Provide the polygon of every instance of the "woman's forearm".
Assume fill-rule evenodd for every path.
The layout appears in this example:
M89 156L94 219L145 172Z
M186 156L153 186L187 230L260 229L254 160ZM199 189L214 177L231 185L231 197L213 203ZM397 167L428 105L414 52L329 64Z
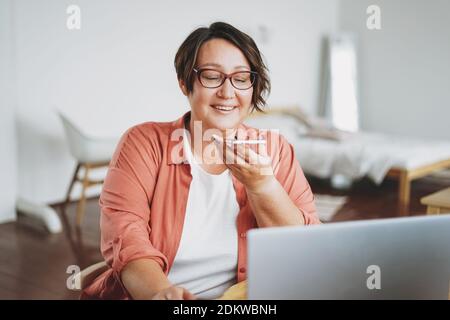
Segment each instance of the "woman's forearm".
M294 204L279 182L274 177L267 183L255 190L251 190L247 189L248 200L253 211L259 227L270 227L296 225L304 225L304 220L303 215L300 211Z
M163 271L160 265L155 261L151 259L140 259L129 262L124 268L121 273L121 279L123 284L133 299L144 300L152 299L154 295L162 290L167 288L172 285Z

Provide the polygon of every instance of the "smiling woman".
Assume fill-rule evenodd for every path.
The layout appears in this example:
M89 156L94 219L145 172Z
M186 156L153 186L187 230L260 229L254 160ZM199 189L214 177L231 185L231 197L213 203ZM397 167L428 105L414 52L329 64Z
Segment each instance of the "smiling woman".
M256 73L251 73L250 66L241 50L233 44L226 40L222 39L213 39L206 42L199 51L196 62L196 68L192 68L191 73L199 75L193 82L191 91L187 83L190 79L179 79L181 89L188 98L192 110L191 115L191 123L197 121L201 121L204 129L216 128L220 130L224 130L228 128L236 128L245 118L251 110L253 90L251 76L256 77ZM243 89L236 89L240 82L237 80L248 78L244 83Z
M247 250L246 233L250 228L321 223L316 214L313 194L290 145L283 137L274 132L261 132L242 123L252 110L262 111L265 104L265 95L271 90L267 71L255 42L249 36L228 24L219 21L207 28L200 28L192 32L182 44L175 57L175 66L180 88L189 102L191 110L175 121L167 123L148 122L129 129L121 139L111 162L100 199L101 211L102 254L110 268L100 276L82 293L84 298L149 299L212 299L220 297L231 286L246 279ZM215 162L208 161L212 153L216 155Z

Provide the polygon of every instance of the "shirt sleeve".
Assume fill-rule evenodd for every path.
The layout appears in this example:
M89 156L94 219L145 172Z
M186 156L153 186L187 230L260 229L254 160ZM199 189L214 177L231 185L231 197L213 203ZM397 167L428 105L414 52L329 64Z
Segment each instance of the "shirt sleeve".
M277 153L279 157L275 163L274 171L277 179L282 185L295 205L303 215L305 223L305 225L315 224L319 224L321 223L317 215L313 194L311 188L295 155L293 147L282 135L278 136L279 141L278 145L279 149Z
M103 257L112 268L117 277L121 271L130 261L143 258L153 259L159 263L164 272L167 272L168 261L166 257L151 244L150 237L151 232L150 223L150 207L160 160L160 154L157 150L159 144L150 142L152 139L145 135L142 129L137 126L127 131L121 139L112 158L99 201L101 209L100 227L101 231L101 249Z

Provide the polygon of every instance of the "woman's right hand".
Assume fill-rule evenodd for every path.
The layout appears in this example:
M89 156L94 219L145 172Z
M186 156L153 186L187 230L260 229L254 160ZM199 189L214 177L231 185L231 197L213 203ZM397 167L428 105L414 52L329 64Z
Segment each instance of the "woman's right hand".
M156 293L152 298L152 300L197 300L196 296L191 293L186 289L181 287L173 286L171 286Z

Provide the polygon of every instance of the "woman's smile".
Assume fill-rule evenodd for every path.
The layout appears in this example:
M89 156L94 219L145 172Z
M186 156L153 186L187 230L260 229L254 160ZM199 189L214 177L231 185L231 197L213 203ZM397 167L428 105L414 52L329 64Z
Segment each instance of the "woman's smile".
M234 105L215 104L210 106L219 113L224 115L228 115L233 113L235 112L239 112L239 110L238 106Z

